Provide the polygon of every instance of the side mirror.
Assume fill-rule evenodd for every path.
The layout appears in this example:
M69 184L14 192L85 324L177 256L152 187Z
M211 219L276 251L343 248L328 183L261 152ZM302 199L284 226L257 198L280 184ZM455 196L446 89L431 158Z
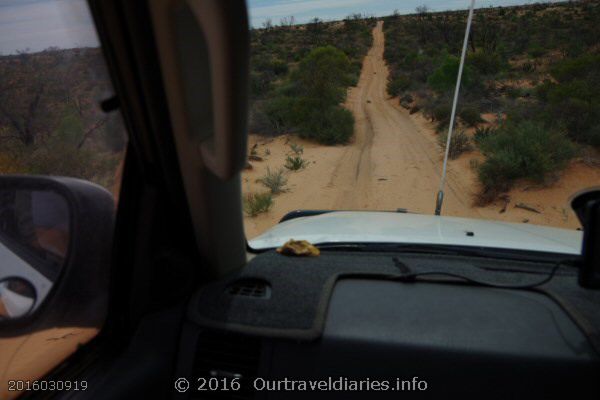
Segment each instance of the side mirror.
M0 321L11 319L16 319L28 315L33 309L37 302L37 294L34 285L26 279L12 277L0 280Z
M575 195L571 201L571 205L583 227L582 262L581 269L579 275L579 283L582 287L589 288L600 289L600 188L593 188Z
M21 330L35 321L36 328L63 326L85 326L96 325L105 314L112 234L114 223L114 202L111 194L100 186L73 178L21 176L0 176L0 318L1 336L13 329Z

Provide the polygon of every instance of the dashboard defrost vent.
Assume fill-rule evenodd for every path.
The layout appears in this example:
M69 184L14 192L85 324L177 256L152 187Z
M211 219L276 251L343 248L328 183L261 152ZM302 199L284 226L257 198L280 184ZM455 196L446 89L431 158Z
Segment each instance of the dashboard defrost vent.
M190 391L192 398L205 399L253 399L252 381L258 374L261 350L261 341L257 338L224 332L210 331L205 331L200 334L197 346L195 358L193 376L197 378L206 378L206 391ZM225 382L229 386L234 378L239 378L240 390L211 390L209 384L212 377L212 384L222 389ZM199 385L199 381L193 384ZM231 386L226 387L231 389Z
M228 286L226 290L230 295L239 296L244 296L251 297L269 299L271 292L270 287L267 282L257 279L244 279L235 282Z

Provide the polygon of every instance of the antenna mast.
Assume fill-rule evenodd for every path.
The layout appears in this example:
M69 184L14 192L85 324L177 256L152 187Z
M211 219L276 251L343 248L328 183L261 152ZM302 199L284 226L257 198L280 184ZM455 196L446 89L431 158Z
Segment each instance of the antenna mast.
M437 195L435 211L435 215L441 215L441 211L444 197L444 190L447 171L447 165L449 154L451 140L454 127L455 117L457 105L463 70L471 27L474 11L475 0L471 0L467 24L462 51L459 68L456 85L453 102L450 123L448 131L443 165L443 169L440 183L440 187Z

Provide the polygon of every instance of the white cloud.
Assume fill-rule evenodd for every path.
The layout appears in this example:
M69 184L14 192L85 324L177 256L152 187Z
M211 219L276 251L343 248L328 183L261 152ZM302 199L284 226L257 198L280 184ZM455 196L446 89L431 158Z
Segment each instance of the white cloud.
M95 29L87 4L86 0L46 0L28 1L0 0L0 52L5 54L28 48L32 51L39 51L52 46L64 48L77 47L98 46L98 40Z

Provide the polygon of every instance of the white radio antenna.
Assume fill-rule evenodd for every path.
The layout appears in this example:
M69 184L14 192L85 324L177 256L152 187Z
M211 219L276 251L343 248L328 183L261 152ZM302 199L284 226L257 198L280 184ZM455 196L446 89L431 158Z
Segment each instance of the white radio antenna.
M454 127L455 117L459 93L466 54L471 27L474 11L475 0L471 0L467 24L462 51L459 68L456 85L453 102L449 127L447 137L442 173L439 190L437 195L435 211L435 215L440 215L444 197L444 190L447 171L447 165L449 154L451 140Z

